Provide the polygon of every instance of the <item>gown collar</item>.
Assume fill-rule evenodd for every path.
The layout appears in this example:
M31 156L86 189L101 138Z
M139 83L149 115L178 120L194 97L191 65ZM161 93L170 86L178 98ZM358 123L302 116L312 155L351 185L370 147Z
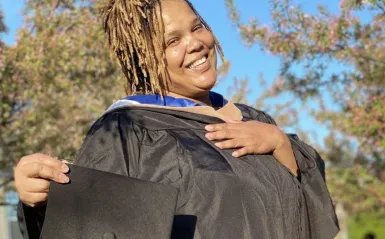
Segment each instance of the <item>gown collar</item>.
M139 95L129 96L125 98L127 100L136 102L140 104L147 104L160 106L177 107L187 107L202 106L206 106L205 104L201 103L197 103L191 100L183 98L177 98L169 96L165 96L163 97L157 94L150 94L148 95ZM212 107L216 108L220 108L227 104L227 100L221 95L215 92L210 92L209 94L212 105Z
M162 98L160 95L141 95L129 96L123 99L116 102L107 109L106 113L107 113L119 108L136 107L136 106L152 108L161 108L166 109L193 113L205 115L219 118L226 122L233 121L239 121L243 119L242 114L240 110L231 102L226 100L223 96L219 94L214 92L210 92L210 97L212 106L208 106L204 104L200 104L190 100L181 98L175 98L170 96L166 96Z

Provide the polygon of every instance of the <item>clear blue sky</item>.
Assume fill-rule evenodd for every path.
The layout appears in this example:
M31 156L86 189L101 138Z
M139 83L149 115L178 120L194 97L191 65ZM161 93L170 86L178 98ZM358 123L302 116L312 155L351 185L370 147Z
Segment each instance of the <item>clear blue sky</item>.
M239 33L233 28L231 22L228 18L224 0L192 0L192 2L200 13L213 29L223 48L226 58L232 62L232 67L228 79L216 88L219 93L226 94L227 89L232 83L231 79L235 76L240 77L249 77L250 83L253 93L249 96L250 102L260 93L258 80L260 73L263 73L265 78L268 82L273 80L277 75L279 71L279 61L277 57L271 56L260 51L257 47L249 48L245 47L241 40ZM7 44L15 44L15 38L17 30L22 25L22 17L21 13L25 0L1 0L0 6L3 10L5 17L5 22L9 30L2 38ZM247 19L253 15L267 24L270 22L268 1L242 0L235 0L237 6L241 13L243 19ZM306 130L316 130L319 141L327 132L325 128L319 125L307 115L303 113L300 120L300 127ZM303 1L305 10L313 12L316 6L314 2L321 2L319 1ZM322 3L337 11L338 7L339 1L323 0Z

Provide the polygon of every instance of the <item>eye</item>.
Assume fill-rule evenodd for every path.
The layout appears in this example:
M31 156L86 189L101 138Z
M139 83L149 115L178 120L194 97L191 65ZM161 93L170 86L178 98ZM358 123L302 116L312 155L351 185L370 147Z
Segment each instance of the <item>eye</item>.
M167 43L167 46L172 46L176 45L179 41L179 39L177 38L172 38L174 39L170 39Z
M202 23L200 23L193 28L193 32L197 31L203 28L203 27Z

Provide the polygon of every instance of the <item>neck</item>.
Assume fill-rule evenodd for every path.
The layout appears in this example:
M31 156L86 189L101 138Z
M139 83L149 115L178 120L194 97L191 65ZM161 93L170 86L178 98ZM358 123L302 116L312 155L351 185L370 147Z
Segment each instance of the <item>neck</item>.
M167 95L176 98L181 98L188 99L197 103L202 103L209 106L212 106L210 98L209 93L199 97L189 97L185 96L175 93L171 92L167 92Z

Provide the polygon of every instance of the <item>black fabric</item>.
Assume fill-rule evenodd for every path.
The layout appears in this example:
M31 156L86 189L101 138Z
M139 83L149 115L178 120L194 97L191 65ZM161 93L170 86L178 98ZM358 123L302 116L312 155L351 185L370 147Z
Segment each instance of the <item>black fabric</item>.
M37 207L33 208L25 205L23 203L19 202L17 210L17 214L19 225L20 230L22 234L25 239L37 239L40 237L40 233L44 222L46 206Z
M193 239L194 237L197 220L197 217L193 215L175 215L173 223L171 239L181 239L179 238L188 239Z
M145 181L77 166L69 165L71 182L67 184L59 184L55 183L51 184L46 213L46 218L41 235L41 239L66 239L81 238L88 239L101 238L105 235L114 236L118 238L146 239L153 238L166 239L170 238L172 225L176 206L177 190L169 186Z
M232 150L220 150L210 141L205 138L205 124L224 122L217 118L197 114L157 108L149 108L134 106L112 111L100 118L92 127L76 159L77 165L167 185L178 189L178 196L175 214L196 217L196 223L188 223L183 226L195 229L193 238L275 238L321 239L334 238L338 230L338 224L332 203L323 178L323 168L319 167L321 160L313 149L295 137L290 137L301 175L301 182L285 167L276 161L272 155L247 155L239 159L231 156ZM244 105L237 104L245 120L256 120L267 123L275 124L274 120L265 113Z

